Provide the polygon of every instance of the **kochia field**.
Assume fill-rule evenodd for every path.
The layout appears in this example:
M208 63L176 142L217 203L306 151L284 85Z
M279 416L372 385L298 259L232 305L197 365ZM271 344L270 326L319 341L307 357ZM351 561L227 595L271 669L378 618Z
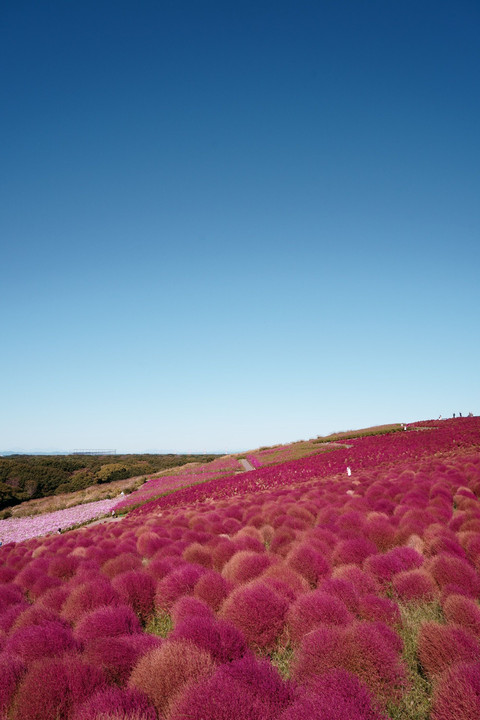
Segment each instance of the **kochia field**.
M128 512L121 520L4 545L0 549L0 719L9 720L377 720L391 719L478 720L480 715L480 421L478 417L417 423L391 433L353 437L327 446L309 444L304 457L281 461L298 453L281 448L274 463L243 472L236 457L180 473L173 479L153 479L117 504L116 512ZM262 451L247 456L254 460L276 455Z

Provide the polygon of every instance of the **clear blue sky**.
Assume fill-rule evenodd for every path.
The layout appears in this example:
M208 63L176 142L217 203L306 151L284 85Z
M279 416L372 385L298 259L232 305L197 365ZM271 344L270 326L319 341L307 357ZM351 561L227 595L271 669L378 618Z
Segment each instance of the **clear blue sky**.
M480 410L480 132L480 7L477 0L301 1L210 2L204 1L5 0L0 10L1 116L0 449L42 450L110 447L122 451L228 451L311 437L331 431Z

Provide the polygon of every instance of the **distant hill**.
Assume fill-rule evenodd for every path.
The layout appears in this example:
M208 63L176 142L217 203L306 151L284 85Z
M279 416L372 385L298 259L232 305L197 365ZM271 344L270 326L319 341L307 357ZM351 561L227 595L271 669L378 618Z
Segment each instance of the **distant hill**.
M189 454L183 455L171 454L99 455L31 455L16 454L0 457L0 510L27 500L45 497L57 494L78 491L99 483L104 483L154 473L183 465L192 462L208 462L218 457L212 454L198 455Z

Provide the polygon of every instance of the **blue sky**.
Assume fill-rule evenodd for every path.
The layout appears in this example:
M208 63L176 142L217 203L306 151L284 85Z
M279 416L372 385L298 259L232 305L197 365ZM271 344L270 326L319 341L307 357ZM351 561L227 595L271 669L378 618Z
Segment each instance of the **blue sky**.
M115 448L119 451L228 451L305 438L356 427L480 411L479 357L480 103L478 89L480 8L475 1L309 2L90 1L81 2L5 0L0 11L0 107L1 379L0 450Z

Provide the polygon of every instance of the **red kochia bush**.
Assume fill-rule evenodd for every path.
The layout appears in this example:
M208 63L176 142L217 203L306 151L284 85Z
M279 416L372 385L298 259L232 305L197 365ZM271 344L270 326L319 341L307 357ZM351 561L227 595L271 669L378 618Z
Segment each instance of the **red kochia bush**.
M336 577L331 578L326 578L319 583L318 589L324 592L328 593L337 597L344 602L348 610L353 613L356 613L358 609L359 597L357 590L352 582Z
M20 679L25 670L25 666L23 662L19 657L11 656L5 652L0 653L0 717L6 717L6 712L14 693Z
M71 630L59 622L51 621L42 624L27 626L17 630L8 638L5 648L6 651L18 656L27 664L44 657L60 656L67 651L76 649L76 645Z
M434 599L438 591L434 582L430 574L421 569L397 573L392 579L393 588L400 599L407 602L412 601L430 601Z
M397 604L393 601L387 598L382 598L375 595L364 595L359 602L359 613L364 620L385 622L389 625L401 625L401 620L400 611Z
M98 693L74 710L71 720L157 720L157 714L154 708L144 694L138 691L130 689L109 688Z
M480 593L480 580L473 567L466 560L450 555L444 554L440 554L432 560L430 567L430 572L437 583L442 590L450 586L454 586L457 592L473 597L477 597Z
M125 604L129 605L140 619L142 623L146 623L152 615L154 611L154 602L155 590L154 583L150 575L142 571L136 571L134 570L119 574L113 579L112 583L113 587L117 592L120 598Z
M127 571L140 569L142 563L139 555L130 552L126 552L118 555L106 561L102 566L102 573L111 579L116 575Z
M264 582L260 580L255 580L248 584L241 586L231 593L222 607L222 615L242 631L248 642L251 646L266 649L272 648L283 627L285 615L288 608L288 604L285 598L276 593Z
M435 676L441 673L454 663L459 662L473 662L478 659L480 648L475 638L460 627L439 624L434 622L423 623L418 636L418 655L421 663L428 675Z
M71 623L76 623L84 615L99 607L116 605L120 604L119 596L108 578L99 577L96 579L85 582L75 587L64 603L62 609L62 616Z
M303 543L293 547L288 554L286 558L286 563L306 579L312 587L316 587L320 578L326 576L330 571L330 566L327 560L308 543Z
M423 557L412 547L397 547L385 553L371 556L365 561L364 569L375 577L377 581L383 584L390 582L395 574L403 571L412 570L421 566L423 562Z
M435 686L431 716L432 720L475 720L480 717L480 662L470 663L459 663L448 669L439 679Z
M126 683L133 668L142 655L154 647L160 647L162 639L143 633L138 633L134 635L96 638L91 640L86 644L83 656L87 662L103 670L110 681L120 685Z
M339 567L334 571L333 576L335 578L339 578L353 584L356 592L359 596L367 594L374 594L379 590L379 586L375 579L370 575L361 570L357 565L344 565Z
M365 538L357 538L355 539L342 541L337 544L332 555L332 561L335 565L348 564L356 564L361 565L367 557L378 552L376 545Z
M406 683L405 669L398 656L398 649L392 639L394 635L390 629L380 623L359 622L342 628L323 626L304 636L300 649L293 665L293 674L295 678L309 685L313 683L317 676L337 667L341 667L354 673L383 701L399 696Z
M226 621L210 617L197 617L184 618L175 628L171 634L169 639L191 642L197 646L209 652L216 662L222 664L238 659L247 653L248 649L244 638L238 629Z
M141 626L139 621L132 609L126 606L115 606L113 607L102 607L84 615L74 631L76 639L82 642L98 637L110 637L141 632Z
M244 550L234 554L225 565L222 571L222 575L226 580L236 584L241 584L249 581L258 576L271 565L272 561L265 553L260 553Z
M191 594L197 581L206 570L199 566L187 564L176 571L172 572L159 581L156 588L155 601L156 608L162 610L169 610L176 600L181 596L187 594Z
M160 714L165 711L175 694L185 685L191 682L197 682L200 678L212 673L215 666L209 653L190 643L175 641L167 641L159 648L155 648L142 657L133 670L130 678L129 685L145 693Z
M453 594L448 596L443 605L443 611L448 622L459 625L469 631L478 639L480 639L480 607L471 599L462 595Z
M309 691L304 692L298 699L279 716L277 720L306 720L310 718L317 720L387 720L386 716L376 708L376 703L365 684L361 682L355 675L343 669L339 668L331 671L315 680Z
M339 598L319 590L301 595L290 607L287 616L287 624L291 637L294 642L298 642L304 635L320 625L324 624L331 625L346 625L353 620L353 616L347 609L344 603Z
M17 619L24 611L30 607L27 602L19 602L11 606L0 614L0 631L8 632Z
M0 586L0 613L2 613L9 608L9 606L19 603L25 599L23 594L20 588L14 585L4 584Z
M170 613L174 626L176 626L185 619L193 617L212 617L213 615L211 608L202 601L194 596L186 595L178 599L173 606Z
M290 704L294 697L292 686L288 683L284 683L269 662L264 660L258 661L250 655L231 663L220 666L212 677L203 679L195 685L186 687L184 691L177 696L171 708L170 720L238 720L274 720L282 710Z
M211 607L214 611L218 610L221 604L228 594L228 582L217 572L212 570L207 572L198 579L194 587L194 595Z
M64 719L68 717L73 706L86 700L95 691L106 688L106 679L101 671L82 662L77 657L67 656L63 659L49 658L35 662L24 677L20 684L13 703L12 720L53 720Z

